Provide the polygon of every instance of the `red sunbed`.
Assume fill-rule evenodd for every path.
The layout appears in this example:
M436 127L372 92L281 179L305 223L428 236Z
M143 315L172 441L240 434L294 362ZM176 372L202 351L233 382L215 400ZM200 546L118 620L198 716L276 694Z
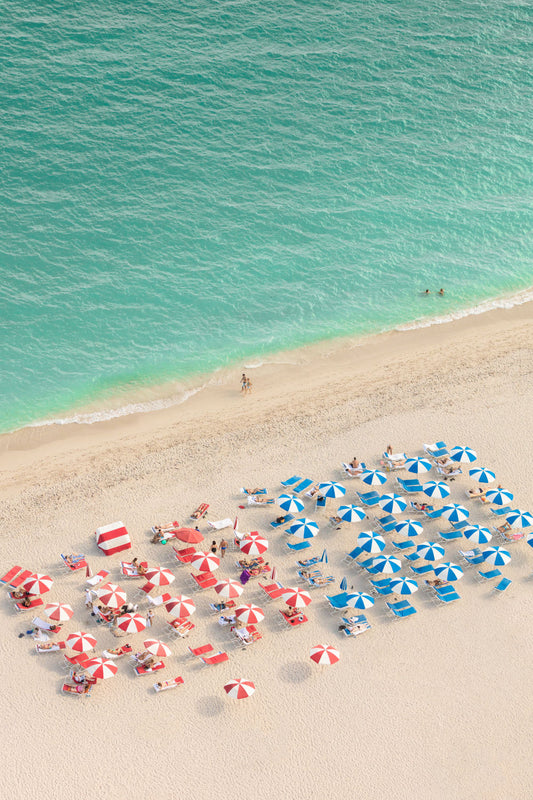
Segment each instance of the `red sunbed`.
M91 686L90 684L86 685L80 684L73 685L64 683L62 687L63 692L71 693L79 695L86 695L90 694Z
M29 605L24 605L21 603L17 602L14 604L16 609L20 611L27 611L35 608L39 606L43 605L43 599L39 597L35 597L37 598L32 599Z
M287 624L292 627L302 624L308 621L308 618L303 614L301 614L289 617L282 609L279 613L280 613Z
M221 651L213 656L201 657L200 659L203 664L208 666L217 664L222 663L230 659L227 653L223 651Z
M180 685L184 684L184 679L180 676L163 682L161 686L157 684L154 684L154 688L156 692L165 691L165 690L175 688Z
M148 674L165 668L165 663L161 660L155 663L152 667L146 668L141 665L136 666L135 669L136 674L140 676L141 675Z
M102 581L109 576L109 572L103 569L95 575L87 579L87 584L94 586Z
M211 588L211 587L215 586L218 581L216 577L210 572L205 572L197 575L190 573L197 587L201 589Z
M207 513L210 504L203 503L198 506L198 508L191 514L190 518L198 520L204 517Z
M182 563L190 563L191 559L196 553L196 549L193 547L191 547L179 550L173 547L175 554L177 560Z
M90 660L90 656L85 653L81 653L74 656L70 656L64 655L65 660L69 665L78 667L83 668L86 662Z
M265 584L259 582L260 587L270 599L278 599L282 596L285 589L284 587L280 587L277 583L269 584Z
M210 644L205 644L205 645L195 648L187 647L192 656L198 657L203 656L208 653L213 651L213 646Z
M25 581L33 574L31 570L23 570L20 574L13 578L9 584L10 587L14 589L18 588Z
M13 566L0 580L0 584L11 584L11 582L20 571L22 567L18 566Z

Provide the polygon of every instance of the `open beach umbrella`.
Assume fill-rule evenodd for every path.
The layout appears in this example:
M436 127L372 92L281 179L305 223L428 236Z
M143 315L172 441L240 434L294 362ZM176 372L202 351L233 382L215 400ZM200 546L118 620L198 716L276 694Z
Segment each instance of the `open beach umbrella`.
M207 552L199 551L191 558L190 565L201 572L211 572L219 568L220 564L220 560L216 555L209 551Z
M490 502L496 505L501 506L505 505L513 500L514 496L512 492L501 488L493 489L487 491L485 495L486 499Z
M204 538L202 534L195 529L191 528L181 528L174 532L174 537L185 543L192 544L196 544L202 542Z
M533 525L533 515L529 512L517 509L510 512L506 517L506 521L510 524L512 528L522 528L529 527Z
M148 639L144 641L144 646L149 652L158 657L167 657L171 655L171 650L166 643L156 639Z
M473 543L480 544L484 544L488 542L492 539L492 535L489 529L482 527L479 525L470 525L461 530L466 539Z
M311 595L306 591L298 588L288 587L283 591L282 595L287 605L295 608L299 608L307 606L311 603Z
M300 513L304 508L304 504L302 500L297 497L293 495L287 494L283 494L279 496L277 501L280 507L285 511L289 513Z
M63 622L72 618L74 612L70 605L57 602L46 604L44 611L48 618L56 621Z
M170 584L175 580L175 576L169 569L161 567L155 567L147 570L146 571L144 576L147 581L157 586L165 586Z
M93 677L99 679L106 679L115 676L118 670L118 666L113 660L97 657L89 660L84 666L84 671Z
M445 548L435 542L427 541L416 546L416 553L420 555L424 559L428 561L437 561L444 557L445 553Z
M96 591L98 597L104 605L110 608L118 608L126 602L126 593L118 585L110 583L109 582Z
M397 523L395 529L399 534L407 536L409 538L415 536L417 536L423 532L423 525L417 520L409 519L405 519Z
M346 493L346 489L341 484L334 482L330 481L326 481L319 484L318 489L318 493L322 496L328 498L338 498L344 496Z
M256 556L261 555L267 551L268 547L268 540L261 536L257 535L252 538L248 533L239 543L239 549L247 555Z
M245 604L237 607L234 611L236 617L247 625L259 623L264 620L265 615L263 609L253 604Z
M444 506L442 512L442 516L452 523L457 522L461 522L465 520L469 517L469 511L463 506L459 504L455 503L451 503Z
M373 559L372 565L371 567L373 571L385 574L392 574L401 571L401 560L395 556L389 555L380 555Z
M324 563L328 563L328 557L326 548L325 547L319 559L319 562Z
M451 562L444 562L433 569L439 579L451 582L461 579L464 573L460 566Z
M443 481L436 481L432 480L424 483L422 487L424 493L429 497L435 499L446 499L450 494L450 487Z
M89 634L83 631L78 631L69 635L66 640L66 644L72 649L79 653L86 652L94 649L97 643L95 638Z
M374 598L370 595L366 593L362 592L355 592L347 595L346 600L346 605L350 607L361 609L366 609L372 607L374 604Z
M533 533L529 533L531 534L527 534L526 539L527 544L532 547L533 547Z
M416 581L412 579L404 577L399 577L395 578L392 578L390 582L390 588L396 593L402 595L410 595L418 591L418 585Z
M214 588L218 595L227 599L234 599L240 596L245 588L235 580L227 579L217 582Z
M190 616L195 612L196 608L194 600L186 595L181 594L170 598L165 604L165 610L179 618Z
M146 628L146 619L139 614L135 613L127 613L120 616L117 621L117 627L121 630L127 633L132 634L138 633L142 631Z
M405 467L407 471L413 474L421 474L429 472L432 468L432 463L428 460L424 458L420 458L411 458L407 459L405 463Z
M477 454L472 448L465 446L454 446L450 452L450 458L455 461L463 463L471 463L477 460Z
M332 665L338 662L340 658L340 654L337 649L329 645L320 644L311 648L310 655L311 660L320 665Z
M385 494L380 498L379 503L380 507L389 514L402 513L407 507L407 501L399 495L394 493L388 493L390 494Z
M363 531L358 535L357 542L359 547L366 552L371 553L378 553L383 551L386 547L386 543L383 537L379 533L372 531Z
M385 473L379 470L375 470L365 469L361 474L361 479L365 484L373 486L386 484L387 478Z
M233 679L224 685L224 689L228 696L237 699L244 699L250 697L255 691L255 684L250 681L242 679Z
M502 547L494 546L485 549L482 553L485 562L494 566L502 566L508 564L511 560L511 556L509 552Z
M315 537L319 531L319 525L314 521L304 517L295 521L287 528L287 532L294 535L299 538L306 539Z
M357 522L362 520L366 517L366 513L361 507L354 505L341 505L338 509L337 513L340 518L345 521L350 522Z
M33 595L40 595L49 591L53 584L53 579L46 574L34 573L23 582L22 586L27 593Z
M490 483L496 480L496 476L494 472L484 467L477 467L469 470L469 475L475 480L480 483Z

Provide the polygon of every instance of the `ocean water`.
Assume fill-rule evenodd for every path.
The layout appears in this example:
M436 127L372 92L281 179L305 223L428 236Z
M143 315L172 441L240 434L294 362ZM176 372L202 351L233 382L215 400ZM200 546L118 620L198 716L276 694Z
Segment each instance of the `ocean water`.
M0 191L0 432L74 415L78 407L127 395L174 380L188 386L216 369L321 340L368 333L450 317L528 291L533 285L532 231L533 93L531 50L533 7L527 1L397 0L387 1L297 0L138 0L134 3L5 0L0 31L0 145L2 156Z

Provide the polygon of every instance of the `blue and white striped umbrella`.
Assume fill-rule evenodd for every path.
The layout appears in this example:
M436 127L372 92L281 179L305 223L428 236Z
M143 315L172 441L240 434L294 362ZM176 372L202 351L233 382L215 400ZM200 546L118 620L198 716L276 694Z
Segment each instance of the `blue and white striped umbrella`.
M533 525L533 515L529 512L523 511L516 509L509 513L506 517L506 521L510 524L512 528L524 528L529 527Z
M280 507L287 512L294 513L298 513L302 511L304 507L304 502L297 497L293 495L287 494L283 494L279 496L277 501Z
M451 449L450 456L454 461L465 463L471 463L477 460L477 453L473 449L469 447L456 446Z
M486 468L482 467L477 467L469 470L469 474L472 478L480 483L490 483L496 480L496 476L494 472Z
M381 555L374 558L371 567L374 571L386 574L392 574L401 571L401 560L395 556L389 555Z
M423 525L417 520L409 519L405 519L397 523L395 529L399 534L404 535L410 538L414 536L417 536L423 532Z
M473 543L480 544L486 544L492 539L492 535L489 529L482 527L479 525L471 525L464 528L462 532L466 539Z
M533 533L531 533L526 535L526 540L527 544L533 548Z
M432 468L432 463L428 460L424 458L410 458L405 461L405 466L408 472L415 474L421 474L429 472Z
M407 501L402 497L394 493L385 494L380 498L379 503L380 507L385 511L392 514L401 513L407 508Z
M324 563L328 563L328 557L326 548L324 548L324 549L320 558L319 557L319 562Z
M451 503L443 507L442 514L446 519L452 523L455 522L461 522L465 520L469 517L469 512L464 506L455 503Z
M417 545L416 552L424 559L428 561L437 561L444 557L445 553L444 547L434 542L427 541Z
M504 489L499 488L493 489L487 491L485 495L486 499L490 502L496 505L501 506L505 505L508 503L512 502L514 497L513 493Z
M329 498L336 498L344 496L346 493L346 489L341 484L334 482L328 481L319 484L318 489L319 494L324 497Z
M340 583L340 588L342 591L346 591L347 587L347 578L345 577L344 576Z
M319 533L319 525L314 521L304 517L293 522L287 529L287 533L293 534L298 538L306 539L313 538Z
M366 517L366 513L362 508L355 505L341 505L338 509L337 513L339 517L345 521L350 522L357 522L362 520Z
M383 537L379 533L372 531L363 531L358 535L357 542L358 546L363 550L369 553L374 553L381 552L386 548L386 543Z
M381 471L377 470L373 470L365 469L361 475L361 479L365 484L373 486L378 485L383 485L387 480L387 476Z
M511 556L509 552L502 547L494 546L485 549L482 553L485 562L495 566L502 566L508 564L511 560Z
M399 577L395 578L392 578L390 582L390 588L396 593L402 595L410 595L418 591L418 585L416 581L412 579L404 577Z
M433 569L439 579L452 582L462 578L464 573L460 566L451 562L444 562Z
M373 606L375 601L373 597L363 592L356 592L348 595L346 599L346 605L355 608L361 609L365 609L369 608Z
M436 499L443 499L447 498L450 494L450 487L443 481L432 481L427 482L423 484L423 492L429 497Z

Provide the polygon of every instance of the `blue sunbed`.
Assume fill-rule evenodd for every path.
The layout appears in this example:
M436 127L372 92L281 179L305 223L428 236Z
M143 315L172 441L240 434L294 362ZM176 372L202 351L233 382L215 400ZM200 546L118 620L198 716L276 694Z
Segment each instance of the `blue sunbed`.
M390 584L390 579L383 579L379 580L369 580L372 587L371 592L373 594L378 594L382 596L386 596L393 593Z
M404 492L409 493L418 493L423 491L423 488L418 479L404 479L397 477L396 479L399 485Z
M290 550L295 551L299 551L310 548L312 544L308 541L302 541L302 542L294 544L286 541L286 545Z
M413 573L417 575L423 575L429 572L433 571L433 567L428 563L417 566L410 564L410 568Z
M313 485L314 481L310 479L304 479L299 483L291 489L293 494L299 494L307 489Z
M338 594L333 596L325 595L325 598L329 605L331 609L335 611L344 610L347 606L347 600L348 596L349 596L347 592L342 592Z
M457 530L448 531L440 532L438 534L439 539L446 542L451 541L458 539L462 539L462 533Z
M407 540L403 541L399 541L399 542L392 541L392 546L398 550L403 551L403 550L411 548L415 546L415 543L411 540Z
M441 602L448 603L460 599L460 595L456 591L453 586L445 586L443 587L434 587L434 598Z
M290 478L284 481L281 481L280 484L286 487L291 486L302 480L301 476L300 476L295 475Z
M346 554L343 559L343 562L351 564L357 558L364 552L363 549L357 546L351 552Z
M403 600L395 603L387 602L387 606L396 617L401 618L413 615L413 614L417 613L415 608L407 601Z
M284 516L284 520L283 522L279 522L275 520L270 523L272 527L276 528L286 524L295 518L292 514L288 514Z
M490 508L489 507L489 511L493 514L498 516L507 515L513 511L516 510L511 508L511 506L504 506L506 507Z
M388 514L380 518L376 517L374 518L377 524L383 532L390 532L396 529L397 524L398 526L398 521L392 514Z
M379 501L381 496L378 492L374 491L370 491L365 493L356 492L359 499L362 504L368 506L372 506L377 505Z
M305 568L316 565L319 561L319 557L315 555L315 557L307 559L308 560L300 560L296 562L296 565L300 568Z
M484 582L501 576L502 574L500 570L495 568L491 570L478 570L476 574L477 579L479 579Z
M498 584L493 587L493 591L495 591L499 593L503 593L509 586L512 582L511 579L507 578L503 578Z
M439 508L441 509L436 509L430 511L426 509L423 513L430 519L437 519L441 517L443 512L443 508Z

